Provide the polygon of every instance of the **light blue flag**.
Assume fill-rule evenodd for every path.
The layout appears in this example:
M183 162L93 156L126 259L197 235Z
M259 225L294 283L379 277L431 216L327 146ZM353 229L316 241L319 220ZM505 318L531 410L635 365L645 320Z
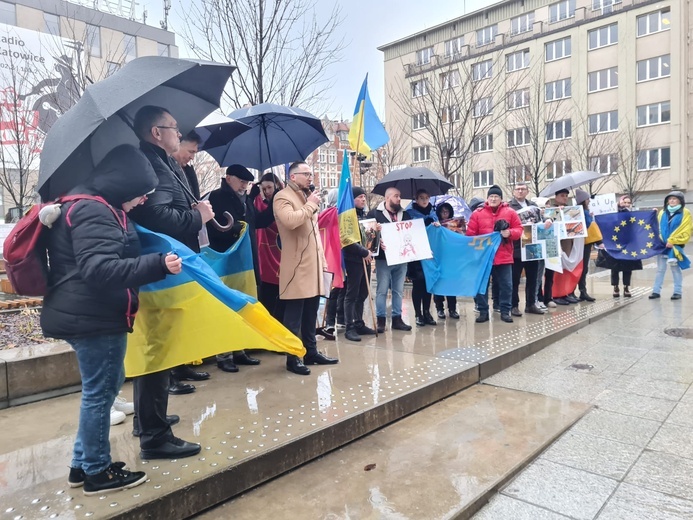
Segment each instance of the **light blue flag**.
M486 292L495 254L501 242L500 232L471 237L459 234L442 227L428 226L427 231L433 259L421 261L426 281L427 291L432 294L446 296L473 297L480 293Z

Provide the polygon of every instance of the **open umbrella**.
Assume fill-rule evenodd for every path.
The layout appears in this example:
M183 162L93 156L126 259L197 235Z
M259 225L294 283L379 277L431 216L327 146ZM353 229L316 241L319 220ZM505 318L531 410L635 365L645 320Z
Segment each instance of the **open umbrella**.
M592 171L579 171L564 175L546 186L538 195L542 197L551 197L558 191L565 189L569 190L589 183L602 178L609 176L609 174L603 174Z
M432 196L445 194L450 189L454 187L445 177L426 168L422 167L408 167L392 171L379 180L373 189L372 193L384 196L387 189L393 187L399 189L402 198L409 199L414 199L416 195L417 190L424 189Z
M465 200L461 197L454 195L442 195L431 197L430 203L437 209L437 208L444 203L448 203L452 206L455 218L462 217L468 222L471 215L471 211Z
M212 148L224 145L250 129L251 127L239 121L237 121L217 112L214 112L206 117L199 123L195 129L201 139L203 144Z
M137 110L146 104L164 107L176 120L183 136L208 114L218 108L225 85L235 67L213 63L154 56L134 59L111 76L87 88L81 99L52 126L46 137L40 161L38 190L45 201L64 194L89 176L97 163L112 149L121 144L139 144L131 125Z
M201 149L208 153L222 166L238 164L261 171L279 165L295 161L305 160L317 147L329 141L319 119L302 109L267 103L237 110L229 114L230 118L248 125L251 129L229 140L224 139L223 134L226 130L224 125L210 135Z

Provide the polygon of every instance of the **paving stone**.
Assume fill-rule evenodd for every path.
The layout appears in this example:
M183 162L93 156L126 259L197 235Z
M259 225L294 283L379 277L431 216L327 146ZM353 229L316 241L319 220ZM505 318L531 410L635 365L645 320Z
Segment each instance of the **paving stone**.
M693 427L693 401L681 401L676 406L666 421L668 423Z
M665 423L657 433L647 447L651 449L688 458L693 460L693 442L691 442L691 428L687 426L675 425L676 424Z
M693 502L685 500L625 483L622 483L597 518L597 520L690 520L693 516Z
M675 407L676 402L661 399L657 399L609 389L598 395L592 402L601 409L638 417L660 421L664 421Z
M576 433L570 431L565 434L545 452L542 454L541 458L582 470L620 480L637 459L642 452L642 448L632 445L586 434Z
M497 495L478 513L471 520L497 520L502 519L525 520L562 520L570 518L554 512L543 509L537 506L520 501L504 495Z
M645 450L624 481L649 489L665 493L689 500L693 500L693 460L687 459L670 454L647 450Z
M592 410L575 425L571 431L578 433L584 433L645 448L662 424L659 422L612 412L604 410Z
M502 491L503 494L537 505L579 520L592 520L618 485L617 481L544 460L540 459L525 470Z
M689 385L688 389L684 395L681 400L684 401L693 401L693 385Z
M635 376L623 375L611 384L610 389L652 398L679 401L684 395L689 386L688 384L671 381L654 380ZM693 398L693 393L690 394Z
M689 384L693 382L693 354L687 353L666 352L658 351L651 351L626 372L626 375L645 377L657 380L666 380Z

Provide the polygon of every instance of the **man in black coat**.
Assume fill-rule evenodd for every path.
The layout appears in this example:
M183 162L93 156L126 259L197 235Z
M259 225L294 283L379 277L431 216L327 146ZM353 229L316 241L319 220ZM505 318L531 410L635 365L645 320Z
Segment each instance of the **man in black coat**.
M195 251L199 251L198 235L204 224L215 216L208 201L193 206L194 199L186 180L179 177L176 172L174 159L169 156L178 150L181 135L174 118L166 110L159 107L145 106L137 112L134 122L134 130L140 140L140 148L150 162L157 176L159 183L156 190L145 204L131 211L130 215L135 222L153 231L164 233L183 243ZM200 448L198 444L189 443L173 436L170 425L178 421L177 416L167 416L170 371L166 370L134 379L134 399L137 424L133 424L135 433L139 433L142 459L170 459L190 456L199 452Z
M346 270L346 288L344 302L344 310L346 325L345 338L351 341L361 341L360 335L373 335L376 331L365 325L363 318L364 302L368 295L368 285L370 281L370 267L372 259L372 253L360 243L354 243L342 248L343 257ZM367 201L365 191L360 187L353 187L352 190L356 212L359 220L366 219L365 209ZM368 279L364 268L364 260L368 267Z
M179 150L171 154L182 170L189 187L196 200L200 200L200 194L199 181L193 165L191 163L197 154L199 146L202 141L201 137L193 130L181 139Z

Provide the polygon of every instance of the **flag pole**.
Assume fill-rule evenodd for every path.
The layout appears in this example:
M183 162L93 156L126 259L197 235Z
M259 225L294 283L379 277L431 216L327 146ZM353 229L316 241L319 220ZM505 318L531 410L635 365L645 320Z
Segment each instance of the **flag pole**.
M374 331L375 329L376 333L375 334L378 338L377 323L375 309L371 293L371 286L369 274L366 260L364 258L363 262L364 272L365 281L367 286L368 294L369 305L371 310Z

